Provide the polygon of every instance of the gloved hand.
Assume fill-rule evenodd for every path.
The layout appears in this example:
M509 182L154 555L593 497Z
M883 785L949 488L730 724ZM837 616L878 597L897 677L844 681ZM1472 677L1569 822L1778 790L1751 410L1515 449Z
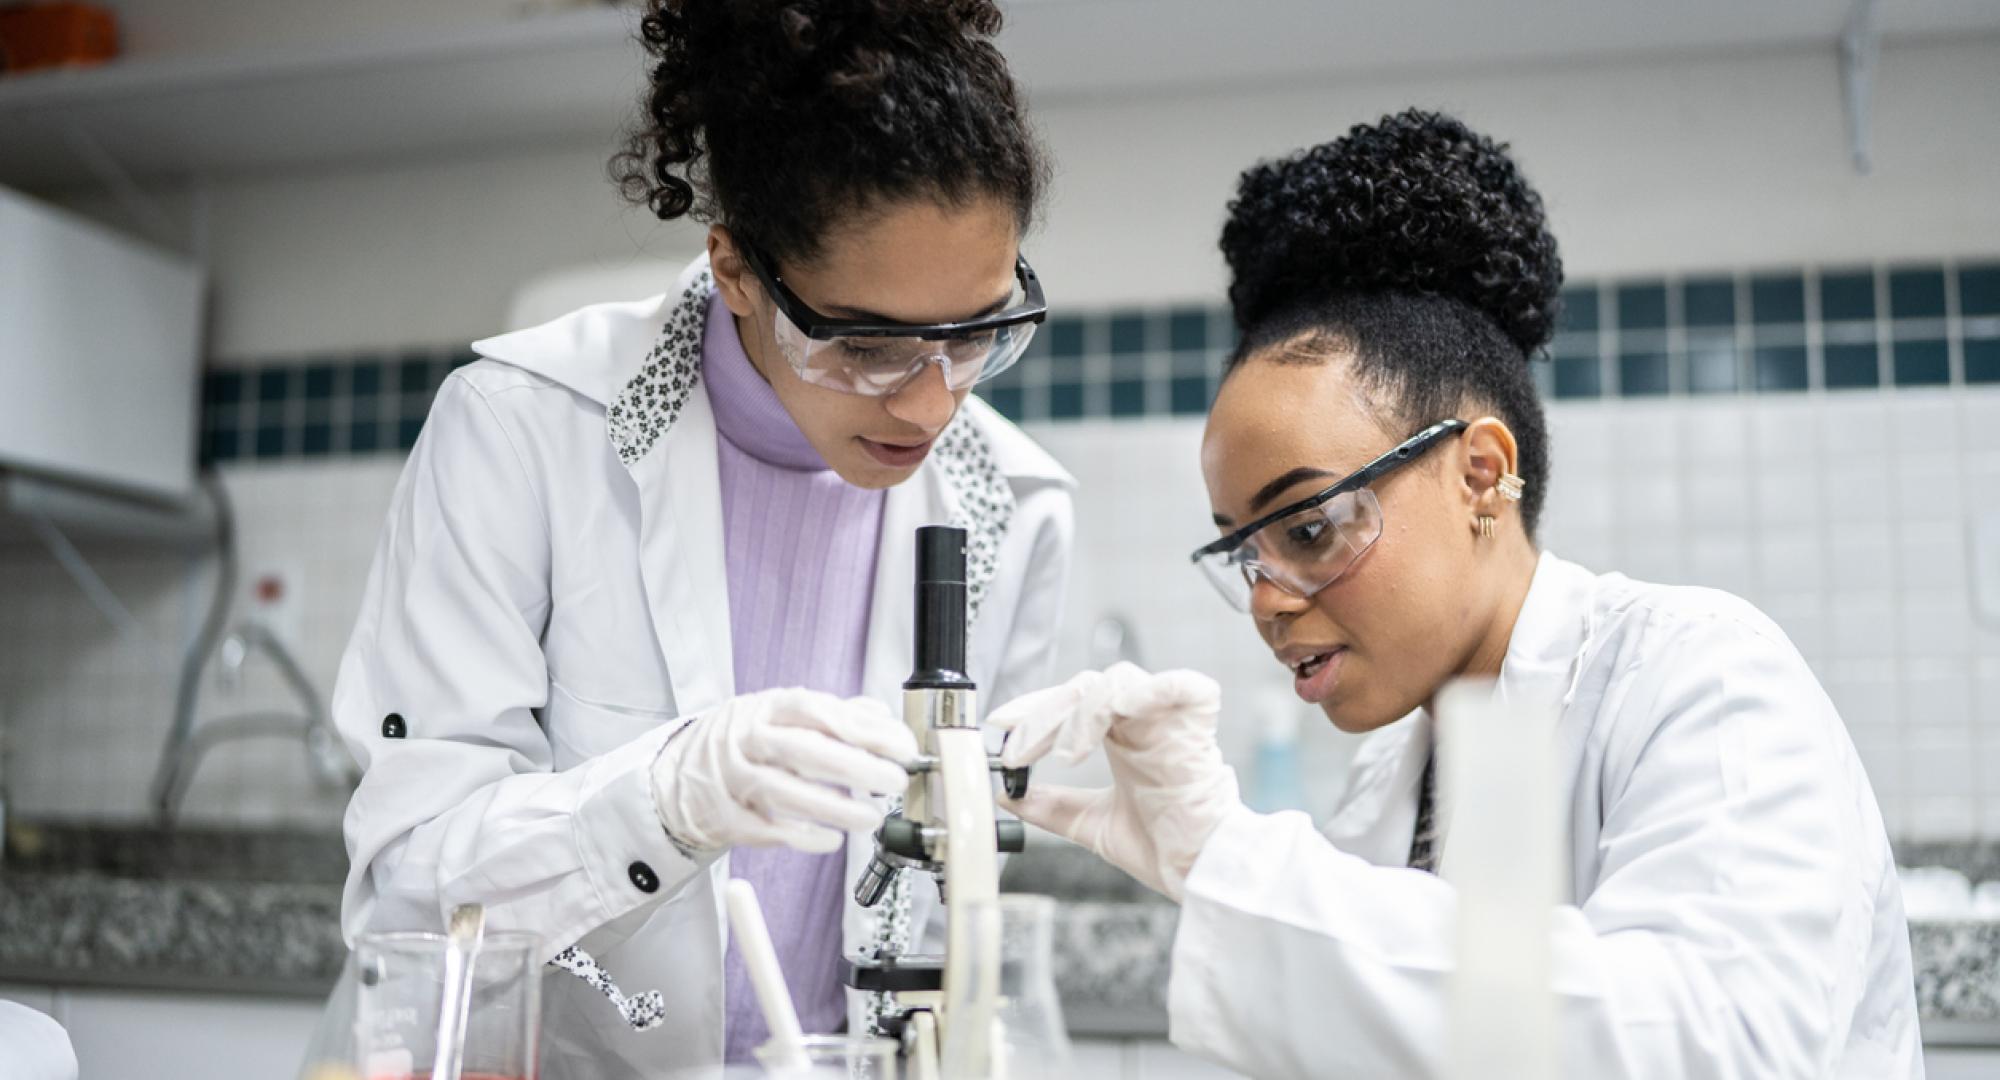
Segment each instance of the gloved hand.
M1113 773L1113 787L1093 790L1035 785L1024 800L1002 799L1002 805L1027 821L1081 845L1175 901L1182 899L1186 878L1208 838L1228 814L1242 805L1234 772L1224 763L1216 736L1221 690L1212 679L1190 670L1150 674L1130 663L1120 663L1102 672L1084 672L1064 684L1015 699L988 716L988 724L1009 732L1002 753L1003 764L1014 768L1048 758L1067 764L1079 763L1101 744Z
M652 767L652 790L660 821L676 844L691 851L711 851L736 845L787 846L810 853L838 850L846 832L873 830L884 815L866 796L901 794L909 778L901 765L918 757L919 749L911 731L882 703L864 698L846 699L804 689L775 689L739 696L693 719L665 742Z

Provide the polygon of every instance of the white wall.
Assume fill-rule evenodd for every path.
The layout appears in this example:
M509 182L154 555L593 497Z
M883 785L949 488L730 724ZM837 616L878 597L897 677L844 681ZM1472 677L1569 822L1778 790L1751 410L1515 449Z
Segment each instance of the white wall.
M1623 571L1643 580L1724 588L1756 603L1777 621L1819 675L1847 723L1895 835L1929 839L2000 835L2000 623L1978 620L1971 604L1970 520L2000 487L2000 389L1874 393L1552 403L1549 409L1552 478L1541 539L1549 550L1596 569ZM1240 770L1252 763L1258 733L1274 711L1288 707L1289 676L1257 639L1248 619L1229 610L1186 561L1186 553L1214 533L1196 459L1201 423L1192 420L1036 425L1034 432L1080 479L1077 566L1059 667L1069 671L1093 662L1086 637L1093 622L1112 613L1131 621L1148 667L1194 667L1217 677L1226 691L1223 747ZM1330 773L1354 748L1313 710L1303 711L1301 752L1316 809L1338 794Z
M1885 49L1875 105L1875 172L1857 177L1848 163L1833 52L1800 50L1474 73L1452 72L1242 94L1062 107L1040 113L1062 169L1049 229L1036 247L1052 297L1087 305L1217 296L1226 281L1215 245L1235 176L1251 161L1335 137L1351 125L1411 105L1446 109L1505 142L1545 198L1572 277L1988 252L2000 246L2000 201L1991 198L2000 155L2000 38Z
M1847 165L1831 51L1787 51L1431 75L1166 98L1060 102L1037 113L1060 165L1047 226L1029 247L1057 303L1073 310L1218 297L1223 275L1214 238L1235 173L1258 157L1335 135L1352 123L1412 102L1449 107L1512 143L1549 202L1576 277L1999 253L2000 37L1886 49L1876 98L1876 175L1856 178ZM603 175L604 145L545 146L486 158L243 178L212 185L208 213L216 299L211 356L222 365L469 340L500 328L514 290L553 267L648 260L696 250L700 234L620 207ZM135 814L166 723L175 654L193 621L200 583L178 560L124 557L110 566L113 583L153 629L148 643L119 641L39 551L0 553L0 714L11 727L6 777L23 812ZM1087 660L1077 635L1106 610L1133 614L1150 663L1211 663L1235 685L1258 687L1244 707L1262 717L1283 675L1221 611L1189 620L1200 583L1156 587L1203 530L1189 423L1047 427L1039 434L1087 477L1070 662ZM1935 833L1980 826L2000 836L2000 739L1966 719L1932 722L1930 702L1991 712L1996 660L1966 653L1911 665L1903 634L1848 657L1826 644L1844 631L1822 596L1801 583L1764 596L1819 661L1837 659L1869 685L1849 693L1850 719L1879 720L1876 756L1899 824ZM296 559L310 595L301 652L328 687L398 464L381 459L234 466L226 472L245 522L246 558ZM1555 528L1565 502L1585 510L1618 498L1627 475L1578 465L1551 509L1552 537L1581 539L1577 555L1695 581L1736 557L1769 560L1771 538L1753 529L1699 545L1608 531L1567 534ZM223 747L197 784L190 808L207 819L334 821L338 801L297 797L304 779L296 747L271 743ZM1929 760L1966 762L1949 802L1905 803ZM1985 420L1963 423L1954 478L1990 475ZM1918 619L1903 609L1897 577L1862 590L1886 620ZM267 671L224 707L281 701ZM1885 432L1895 394L1866 397ZM1312 761L1336 762L1345 745L1313 742ZM1906 757L1902 723L1935 757ZM1758 406L1731 401L1704 407L1741 419ZM1171 499L1122 502L1137 484ZM1916 600L1935 602L1949 586L1931 580ZM1809 532L1826 567L1831 534ZM1244 759L1246 726L1236 726L1231 755ZM1147 604L1148 593L1177 597L1174 607Z
M2000 252L2000 77L2000 36L1890 47L1883 51L1874 107L1875 173L1857 177L1848 162L1835 59L1830 48L1470 72L1448 71L1373 80L1124 100L1059 102L1034 113L1059 167L1045 226L1028 247L1055 304L1072 309L1219 297L1225 280L1216 237L1237 173L1256 160L1336 136L1350 125L1408 105L1447 108L1509 143L1548 201L1572 277ZM465 342L499 329L510 293L539 271L583 263L614 264L699 250L701 232L622 207L604 176L609 146L592 142L461 160L233 180L212 186L208 216L218 302L210 353L225 362L405 344Z
M559 6L550 0L340 0L336 4L309 0L198 0L111 0L107 5L118 14L122 51L134 58L306 47L328 40L381 38L403 32L494 23L531 8Z

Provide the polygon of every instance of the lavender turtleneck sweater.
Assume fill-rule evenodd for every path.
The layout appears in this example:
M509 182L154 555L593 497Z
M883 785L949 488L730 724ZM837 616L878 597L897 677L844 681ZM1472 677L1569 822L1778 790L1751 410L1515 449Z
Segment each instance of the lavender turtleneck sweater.
M803 687L847 697L860 693L884 492L859 489L840 478L814 449L746 355L732 314L718 294L709 301L701 369L717 425L734 681L738 695L776 687ZM845 1007L840 972L845 852L814 856L781 848L738 847L731 852L731 874L754 885L805 1032L835 1032L845 1020ZM769 1035L733 936L725 958L725 1061L745 1063Z

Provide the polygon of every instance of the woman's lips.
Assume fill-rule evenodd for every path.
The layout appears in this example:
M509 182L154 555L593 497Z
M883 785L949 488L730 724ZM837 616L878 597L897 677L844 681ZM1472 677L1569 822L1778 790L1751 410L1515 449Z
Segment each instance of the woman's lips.
M1301 699L1310 704L1318 705L1325 701L1336 688L1348 649L1344 646L1302 661L1293 668L1295 679L1295 691Z
M920 464L931 449L935 439L926 440L917 444L897 444L880 442L859 436L858 441L871 456L882 465L894 468L903 468Z

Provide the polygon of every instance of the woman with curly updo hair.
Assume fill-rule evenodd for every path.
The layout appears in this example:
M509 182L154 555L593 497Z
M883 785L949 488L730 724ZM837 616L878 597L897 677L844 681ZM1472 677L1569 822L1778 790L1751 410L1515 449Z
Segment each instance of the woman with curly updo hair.
M1257 814L1244 807L1216 743L1220 689L1204 675L1122 666L1018 699L989 718L1009 733L1004 763L1080 759L1101 745L1116 783L1092 792L1039 786L1015 807L1023 818L1084 844L1182 905L1168 996L1175 1042L1254 1077L1431 1077L1446 1072L1458 929L1451 816L1434 750L1451 755L1457 729L1433 722L1439 692L1458 679L1492 680L1498 697L1549 721L1518 736L1552 740L1558 832L1559 903L1547 925L1558 1077L1921 1077L1908 931L1885 827L1846 728L1804 660L1773 622L1735 596L1596 574L1538 548L1537 521L1551 490L1547 430L1528 364L1552 336L1563 272L1540 198L1502 147L1450 117L1411 110L1243 174L1222 235L1240 341L1208 419L1200 458L1219 537L1194 550L1192 559L1289 671L1297 693L1345 733L1367 733L1336 813L1319 827L1299 813ZM1492 1060L1489 1076L1538 1076Z
M1072 481L1050 458L970 391L1021 358L1046 308L1022 245L1045 188L1046 166L995 38L1002 16L991 0L651 0L641 22L650 75L639 122L610 170L626 195L666 221L689 217L707 226L706 252L654 299L588 307L544 325L474 343L480 358L446 381L398 488L336 692L336 722L366 773L345 820L352 865L344 906L345 932L442 929L458 905L481 904L488 934L533 933L547 961L544 1077L619 1080L748 1061L767 1036L742 957L720 917L732 878L754 885L806 1032L861 1031L873 1002L843 986L844 957L917 945L936 906L936 891L905 879L871 908L852 900L878 828L918 748L892 707L910 667L915 528L941 522L965 529L973 681L994 701L1046 681L1070 547Z

